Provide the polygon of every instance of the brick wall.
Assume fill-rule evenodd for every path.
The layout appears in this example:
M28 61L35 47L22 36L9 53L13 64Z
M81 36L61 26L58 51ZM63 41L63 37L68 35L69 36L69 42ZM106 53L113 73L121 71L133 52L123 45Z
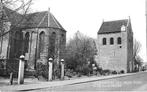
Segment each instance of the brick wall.
M120 33L103 34L98 34L97 46L98 50L97 62L103 69L107 69L119 71L124 70L126 73L127 71L127 32L122 32ZM103 45L102 43L102 39L105 37L107 40L107 45ZM119 45L118 43L117 45L117 38L120 37L121 37L122 41L123 42ZM110 45L110 38L113 37L114 39L114 44L112 45Z
M6 34L0 37L0 48L1 52L0 50L1 54L0 52L0 58L6 58L7 56L8 47L9 39L9 33ZM11 23L9 22L4 22L5 26L3 24L3 33L2 34L9 31L10 29Z
M134 62L133 59L133 33L131 27L131 26L128 27L127 36L127 43L128 43L127 47L128 55L127 53L128 57L128 61L127 59L128 63L128 68L127 66L128 72L132 72L133 70L134 63L132 62Z
M61 54L65 52L64 51L66 43L66 32L59 29L49 28L41 28L39 29L30 29L24 30L23 29L24 33L29 32L30 34L29 49L29 58L28 65L32 68L34 67L35 61L35 57L36 49L35 51L36 46L37 34L37 30L39 35L43 30L44 34L45 32L44 44L44 48L42 53L39 52L39 36L38 37L37 48L37 52L41 54L40 55L40 56L38 56L37 61L38 62L43 62L41 63L46 64L48 60L48 59L51 55L49 54L51 54L49 50L50 46L51 46L50 41L50 39L51 41L50 36L52 36L53 31L54 32L56 36L55 41L55 53L54 53L57 59L58 50L60 50L59 60L62 56L63 58L63 54ZM63 40L62 42L60 41ZM39 54L36 54L38 55L39 55Z

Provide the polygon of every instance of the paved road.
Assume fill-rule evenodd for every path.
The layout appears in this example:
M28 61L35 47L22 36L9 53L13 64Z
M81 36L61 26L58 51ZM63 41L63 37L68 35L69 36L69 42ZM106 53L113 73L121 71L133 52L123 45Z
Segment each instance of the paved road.
M142 72L144 73L141 73L129 76L117 78L110 79L97 81L84 83L76 84L69 85L57 87L45 88L43 89L31 90L35 92L39 91L37 92L44 91L144 91L146 90L147 92L147 72Z

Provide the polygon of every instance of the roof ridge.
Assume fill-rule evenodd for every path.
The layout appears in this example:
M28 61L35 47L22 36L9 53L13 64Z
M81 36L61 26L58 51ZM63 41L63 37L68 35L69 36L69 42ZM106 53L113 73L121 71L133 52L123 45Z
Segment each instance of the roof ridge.
M53 15L53 14L50 13L51 17L53 17L53 19L58 27L61 28L57 22L57 21Z
M103 21L104 22L112 22L123 21L128 21L128 19L121 19L117 20L113 20Z
M44 20L47 15L46 13L42 18L37 26L38 28Z
M46 13L48 11L42 11L38 12L35 12L26 14L26 15L30 15L40 13Z

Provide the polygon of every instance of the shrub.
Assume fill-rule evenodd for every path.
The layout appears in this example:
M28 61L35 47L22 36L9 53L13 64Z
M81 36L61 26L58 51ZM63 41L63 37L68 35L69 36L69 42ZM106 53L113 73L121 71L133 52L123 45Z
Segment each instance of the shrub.
M112 74L117 74L117 72L115 71L113 71Z
M121 70L120 73L123 74L124 74L124 70Z
M73 74L71 70L69 69L68 68L65 72L65 76L69 77L70 79L73 75Z
M112 72L111 71L107 69L108 70L102 70L102 75L108 75Z
M83 66L79 66L76 68L76 72L81 74L84 75L89 75L90 73L91 71L92 73L92 69L87 65L81 65Z
M36 77L41 76L46 79L48 79L48 65L45 65L40 62L37 63L36 73Z

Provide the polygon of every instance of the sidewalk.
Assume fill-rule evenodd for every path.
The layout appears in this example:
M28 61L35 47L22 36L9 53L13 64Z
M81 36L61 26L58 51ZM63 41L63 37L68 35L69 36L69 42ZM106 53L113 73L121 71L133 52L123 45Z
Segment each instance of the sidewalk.
M140 73L143 73L141 72L137 72L139 73L134 73L122 74L107 76L103 76L99 77L97 76L82 78L76 79L66 80L60 81L62 80L58 81L43 82L36 82L32 83L27 80L23 80L25 81L25 84L21 85L12 85L4 86L0 87L0 90L3 91L15 91L15 90L19 91L23 91L37 89L52 87L57 86L69 85L81 83L96 81L108 79L119 77L128 76Z
M9 83L10 79L8 78L0 77L0 88L4 86L11 86ZM30 84L39 83L40 81L39 82L37 78L25 78L24 80L24 84ZM17 80L18 82L17 78L13 78L13 85L17 86L15 85L17 85Z

